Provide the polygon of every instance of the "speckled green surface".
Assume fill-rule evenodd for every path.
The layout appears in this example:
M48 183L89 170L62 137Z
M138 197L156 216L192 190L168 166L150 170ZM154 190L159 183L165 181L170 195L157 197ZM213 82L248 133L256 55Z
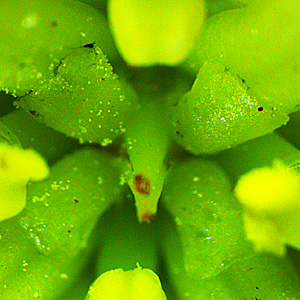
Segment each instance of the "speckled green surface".
M119 55L109 29L104 1L50 0L12 0L1 3L0 28L0 119L0 141L35 149L46 159L50 167L50 176L44 182L28 183L26 208L17 216L0 223L0 299L84 300L89 286L101 273L112 268L134 268L133 262L152 269L159 275L168 300L249 300L300 299L299 276L299 251L289 247L286 259L256 252L246 239L242 221L242 207L234 196L233 189L238 177L253 168L271 164L277 157L297 170L300 161L299 98L300 79L299 66L300 5L297 0L206 1L207 19L197 45L183 64L173 68L161 66L138 68L126 64ZM283 141L278 132L289 139ZM5 172L2 161L0 172Z

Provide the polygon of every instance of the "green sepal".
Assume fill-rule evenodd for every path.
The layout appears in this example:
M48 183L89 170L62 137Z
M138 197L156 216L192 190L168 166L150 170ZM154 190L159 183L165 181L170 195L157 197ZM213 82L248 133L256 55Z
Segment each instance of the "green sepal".
M196 74L206 61L214 59L219 60L245 80L250 89L260 97L265 97L270 105L281 105L290 112L297 110L299 104L300 82L300 55L299 51L300 43L300 8L297 0L282 1L278 0L252 0L242 7L227 10L214 15L208 18L200 39L192 54L185 64L190 71ZM230 3L239 1L226 1Z
M215 156L215 160L226 170L227 174L232 182L236 183L240 177L253 169L265 167L267 166L272 167L275 161L280 161L287 165L287 167L291 167L300 163L300 151L279 135L275 133L271 133L262 137L251 140L235 148L223 152L217 156Z
M288 121L288 115L282 108L280 104L271 105L263 98L258 98L252 95L251 91L243 80L218 61L212 60L205 63L201 69L193 86L191 91L188 93L177 103L171 108L174 138L189 151L195 154L208 153L213 153L233 147L246 141L253 138L264 135L270 132L284 124Z
M79 0L80 2L85 3L93 7L94 7L99 10L105 14L106 14L106 12L107 0ZM75 0L71 0L73 1Z
M252 257L241 261L222 273L211 282L215 286L219 286L214 292L213 297L204 299L227 299L221 295L222 293L229 297L228 299L253 299L274 300L289 300L300 299L300 288L298 283L299 281L299 275L289 258L279 258L269 254L257 254Z
M0 117L4 116L4 115L9 113L13 111L14 109L13 103L14 99L14 97L5 93L6 92L0 92Z
M5 143L11 145L16 145L21 147L21 145L20 141L17 136L13 133L13 131L9 128L1 121L0 124L0 144Z
M138 263L143 268L148 268L156 272L159 270L159 257L157 248L155 226L153 223L148 224L146 223L140 224L136 218L135 208L133 199L123 199L123 203L118 203L106 212L101 218L99 224L99 244L97 264L97 276L105 272L115 269L121 268L126 271L131 270L136 268Z
M163 192L162 197L162 202L164 206L173 216L177 226L183 248L184 256L185 269L188 275L194 278L202 279L215 276L229 266L244 257L248 257L252 253L250 244L245 240L241 215L241 207L231 193L231 185L224 172L214 163L210 161L197 158L191 158L180 163L176 163L170 167Z
M69 152L74 148L78 147L78 142L74 139L66 138L64 134L58 132L50 128L43 124L39 123L27 113L21 109L12 112L0 118L0 128L3 126L8 127L10 131L9 136L11 139L13 135L15 135L24 148L31 148L35 150L41 154L47 161L51 165L65 154ZM17 145L17 142L13 143Z
M163 254L165 268L171 287L171 294L175 295L174 299L209 300L255 299L255 297L268 300L279 299L298 299L300 290L297 284L298 277L291 263L285 258L277 258L270 255L261 255L254 252L252 246L245 238L241 214L241 207L234 198L231 191L231 186L224 172L215 164L206 160L195 158L190 158L183 162L176 163L170 168L162 198L162 203L169 213L161 211L159 216L160 224L165 229L160 234L161 249ZM169 214L173 216L173 224L169 218Z
M27 1L13 0L3 2L1 7L0 26L1 30L0 43L0 89L12 94L19 96L24 95L49 73L49 69L52 65L57 63L75 48L92 43L97 43L101 48L112 60L117 56L117 52L105 18L100 12L85 4L78 1L62 0L47 0L43 1L35 0Z
M220 13L224 11L241 8L247 5L249 1L250 2L253 0L206 0L207 17Z
M287 124L286 126L283 126L279 128L277 132L283 136L285 138L290 141L293 145L299 149L300 149L300 130L299 132L300 124L300 111L298 111L290 115L290 120Z
M28 185L27 205L21 214L0 224L1 243L0 262L1 269L0 276L0 296L7 299L27 299L39 296L42 299L53 299L66 288L82 268L86 261L92 247L96 241L91 242L90 237L99 217L115 199L120 196L121 190L118 186L119 177L117 165L111 164L112 157L106 153L90 149L79 151L61 160L51 168L51 175L47 180L41 183L33 183Z
M134 111L136 103L136 96L132 89L127 85L119 80L113 72L111 67L102 51L93 44L88 47L83 47L76 49L62 60L58 66L54 68L51 77L45 80L38 86L30 92L28 96L20 98L19 103L21 107L30 112L34 111L36 119L57 130L64 133L70 137L76 137L82 142L97 142L104 146L108 145L118 136L122 134L126 131L126 125Z

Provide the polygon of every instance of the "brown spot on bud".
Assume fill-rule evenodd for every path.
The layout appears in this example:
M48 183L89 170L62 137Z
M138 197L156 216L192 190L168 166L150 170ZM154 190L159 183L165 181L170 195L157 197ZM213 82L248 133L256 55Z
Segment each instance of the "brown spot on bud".
M139 221L144 222L149 222L154 218L154 214L148 213L146 213L141 216L141 220Z
M52 21L51 24L52 27L57 27L58 23L57 21Z
M141 174L134 176L133 185L134 187L137 192L144 195L149 195L150 193L150 181Z
M39 117L39 115L35 110L31 110L29 111L31 115L35 117Z

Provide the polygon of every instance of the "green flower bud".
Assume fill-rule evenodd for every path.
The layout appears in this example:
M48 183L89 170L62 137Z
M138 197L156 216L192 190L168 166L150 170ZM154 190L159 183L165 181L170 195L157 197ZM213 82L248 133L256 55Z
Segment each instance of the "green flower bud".
M86 299L89 300L145 300L166 300L165 292L162 289L160 281L157 275L149 269L143 269L140 267L129 271L125 271L121 269L112 270L104 273L96 280L90 289Z
M146 66L158 64L177 65L183 61L193 48L203 24L204 16L204 4L202 0L191 0L186 3L186 1L178 0L111 0L108 4L108 14L113 35L114 35L118 49L128 64L139 66Z

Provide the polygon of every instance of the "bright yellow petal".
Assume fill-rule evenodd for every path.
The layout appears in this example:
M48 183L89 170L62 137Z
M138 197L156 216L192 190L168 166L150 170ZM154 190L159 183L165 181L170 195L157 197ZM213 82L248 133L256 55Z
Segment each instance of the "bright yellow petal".
M295 171L291 170L283 163L276 161L272 167L267 167L255 169L244 175L238 181L235 191L237 197L244 207L243 219L247 238L253 242L255 247L259 251L271 252L277 255L284 255L286 251L285 245L291 245L300 249L300 175Z
M104 273L97 279L91 287L86 300L166 300L165 292L162 289L160 281L157 275L152 270L139 268L128 271L121 269L112 270Z
M42 157L38 153L33 150L24 150L17 146L13 146L6 144L0 144L0 217L0 221L13 217L22 211L26 204L26 186L29 180L35 181L39 181L47 177L49 172L48 166Z

